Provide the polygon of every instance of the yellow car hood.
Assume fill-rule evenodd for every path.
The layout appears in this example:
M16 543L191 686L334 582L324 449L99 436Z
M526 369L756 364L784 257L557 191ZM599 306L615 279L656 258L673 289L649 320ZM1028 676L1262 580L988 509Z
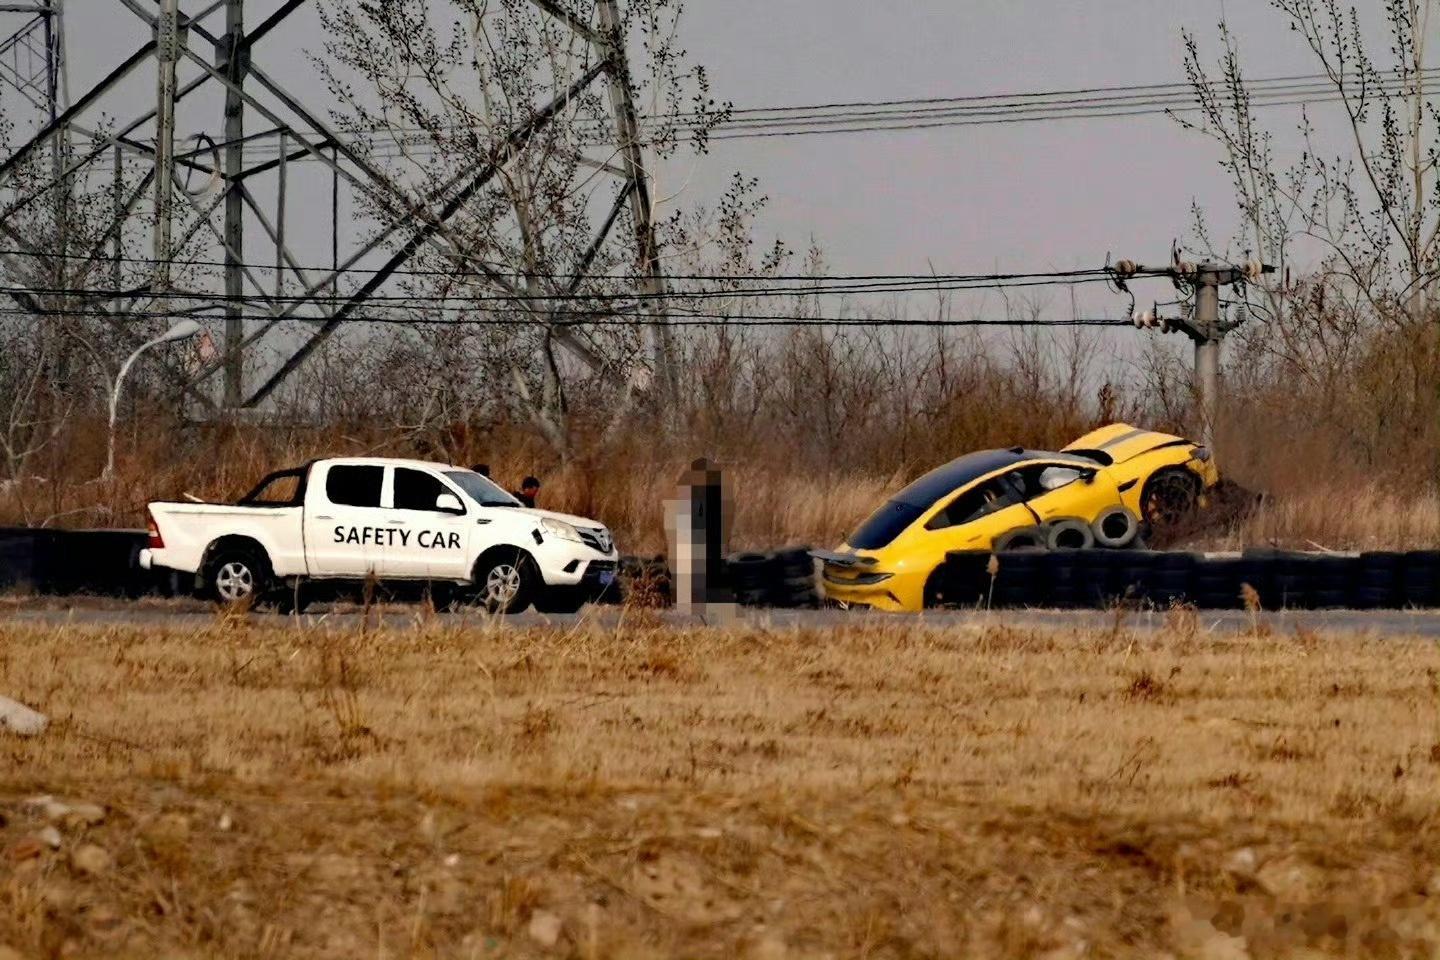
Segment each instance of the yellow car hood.
M1192 442L1178 436L1136 428L1128 424L1118 423L1100 428L1078 439L1064 448L1066 452L1087 450L1100 451L1109 456L1115 464L1121 463L1157 448Z

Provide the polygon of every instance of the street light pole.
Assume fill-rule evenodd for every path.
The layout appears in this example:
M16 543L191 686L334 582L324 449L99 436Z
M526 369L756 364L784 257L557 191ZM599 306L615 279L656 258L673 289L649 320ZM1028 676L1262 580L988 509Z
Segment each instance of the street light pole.
M186 318L178 321L164 333L144 343L128 356L120 367L110 392L106 465L102 474L102 479L108 479L113 476L116 426L121 386L133 365L142 354L154 347L166 343L184 340L194 336L203 329L198 321Z

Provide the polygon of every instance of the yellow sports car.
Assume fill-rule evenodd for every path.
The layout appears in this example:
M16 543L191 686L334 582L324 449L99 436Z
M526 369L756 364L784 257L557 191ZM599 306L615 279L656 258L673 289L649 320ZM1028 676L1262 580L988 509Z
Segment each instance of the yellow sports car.
M951 551L1005 550L1026 546L1058 549L1103 546L1119 548L1132 545L1147 527L1172 525L1188 513L1220 478L1208 450L1182 438L1116 423L1089 433L1057 453L1016 448L969 453L920 477L871 514L837 551L815 551L822 563L825 595L844 604L893 611L918 611L936 601L934 574Z

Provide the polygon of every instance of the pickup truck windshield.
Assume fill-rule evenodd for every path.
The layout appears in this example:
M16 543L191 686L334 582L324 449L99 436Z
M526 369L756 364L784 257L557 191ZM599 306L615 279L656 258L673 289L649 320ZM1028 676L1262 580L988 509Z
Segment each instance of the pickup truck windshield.
M519 507L519 502L498 486L477 472L464 470L448 471L444 475L481 506L504 507Z

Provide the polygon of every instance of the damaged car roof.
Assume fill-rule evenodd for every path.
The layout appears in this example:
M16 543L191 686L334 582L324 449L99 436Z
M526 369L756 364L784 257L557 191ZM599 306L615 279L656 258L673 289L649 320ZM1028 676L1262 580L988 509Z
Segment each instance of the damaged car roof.
M941 497L983 476L1004 468L1032 461L1044 461L1073 464L1077 467L1093 468L1100 465L1097 461L1079 454L1028 450L1017 448L979 451L962 456L923 475L894 496L891 500L926 509Z

